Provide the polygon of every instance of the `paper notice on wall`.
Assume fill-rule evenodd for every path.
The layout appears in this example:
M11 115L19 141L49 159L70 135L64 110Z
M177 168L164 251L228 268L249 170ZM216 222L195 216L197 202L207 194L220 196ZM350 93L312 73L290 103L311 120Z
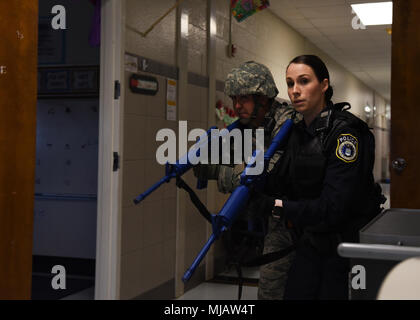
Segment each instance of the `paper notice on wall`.
M49 90L68 90L68 72L66 71L54 71L48 73L46 78L46 88Z
M167 98L166 119L169 120L176 121L177 117L177 102L176 104L177 98L177 81L172 79L167 78Z
M138 72L138 58L135 56L127 54L125 54L125 70L130 72L134 72L134 73Z

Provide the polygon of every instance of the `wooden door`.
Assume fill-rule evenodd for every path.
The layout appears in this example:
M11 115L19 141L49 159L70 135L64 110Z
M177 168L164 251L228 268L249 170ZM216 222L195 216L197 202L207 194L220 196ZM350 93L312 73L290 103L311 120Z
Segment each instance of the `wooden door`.
M391 100L391 163L395 168L391 168L391 207L396 208L407 208L420 209L420 84L420 0L394 0L392 40L392 65ZM404 159L406 163L405 169L403 162L395 163L398 159ZM398 167L404 168L401 172Z
M1 32L0 45L0 160L0 299L30 299L31 291L32 256L35 152L36 122L37 76L37 41L38 19L38 1L18 0L11 1L0 1L0 28Z

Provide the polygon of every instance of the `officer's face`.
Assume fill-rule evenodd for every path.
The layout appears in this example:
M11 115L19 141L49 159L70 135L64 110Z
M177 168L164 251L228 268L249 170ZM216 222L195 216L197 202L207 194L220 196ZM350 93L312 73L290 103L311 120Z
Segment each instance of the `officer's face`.
M328 88L328 79L325 79L321 82L319 82L312 68L305 64L300 63L298 64L292 63L288 68L286 72L286 79L288 90L288 95L296 111L300 113L305 117L312 117L322 111L325 105L325 92Z

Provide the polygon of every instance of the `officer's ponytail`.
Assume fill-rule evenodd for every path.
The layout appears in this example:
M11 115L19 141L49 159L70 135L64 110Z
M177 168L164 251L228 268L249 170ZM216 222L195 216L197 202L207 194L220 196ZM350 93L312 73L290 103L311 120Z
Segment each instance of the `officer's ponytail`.
M333 89L330 83L330 78L328 70L326 66L322 60L318 56L314 55L302 55L293 59L289 64L289 66L293 63L300 64L304 64L310 66L313 70L319 82L321 82L325 79L328 79L329 85L328 89L325 93L325 101L328 103L331 99L333 95Z
M331 101L331 99L333 95L333 88L330 84L329 86L325 93L325 101L327 102Z

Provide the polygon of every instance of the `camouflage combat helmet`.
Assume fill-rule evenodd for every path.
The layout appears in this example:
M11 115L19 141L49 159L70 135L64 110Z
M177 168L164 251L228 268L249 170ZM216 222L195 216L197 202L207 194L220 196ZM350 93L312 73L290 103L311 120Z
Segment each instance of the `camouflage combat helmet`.
M228 75L225 84L224 92L229 96L233 96L253 94L257 94L264 95L270 98L277 97L278 91L272 75L269 69L264 65L253 61L249 61L244 63L237 68L234 68Z

